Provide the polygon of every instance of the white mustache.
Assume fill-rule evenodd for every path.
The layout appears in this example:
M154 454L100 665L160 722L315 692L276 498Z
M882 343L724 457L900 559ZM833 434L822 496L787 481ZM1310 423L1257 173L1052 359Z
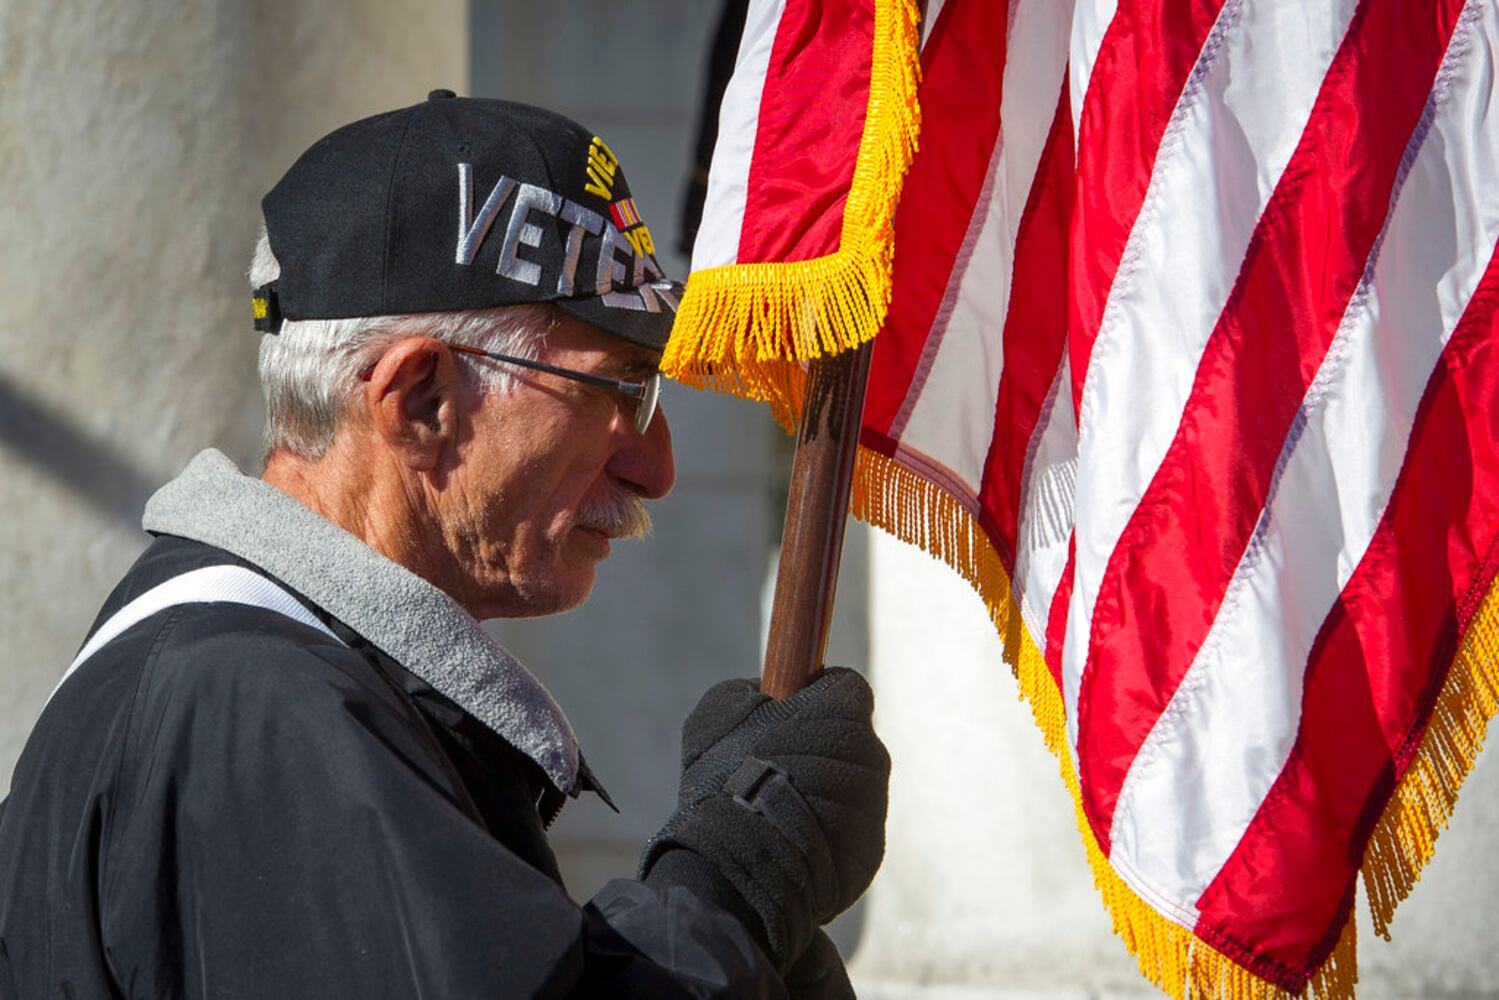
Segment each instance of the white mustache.
M630 540L644 539L652 533L652 519L644 503L639 497L621 490L608 498L585 507L579 511L579 525L600 531L612 538Z

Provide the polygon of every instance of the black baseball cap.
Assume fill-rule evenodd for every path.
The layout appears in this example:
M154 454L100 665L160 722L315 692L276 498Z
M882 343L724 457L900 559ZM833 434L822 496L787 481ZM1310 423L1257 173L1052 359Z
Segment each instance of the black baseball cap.
M682 292L682 284L666 279L657 261L651 232L640 218L618 159L602 138L560 114L508 101L457 97L451 90L434 90L422 104L363 119L333 132L308 149L261 202L270 245L281 266L280 278L254 292L255 329L275 334L282 320L323 319L462 310L547 301L625 341L657 350L664 349Z

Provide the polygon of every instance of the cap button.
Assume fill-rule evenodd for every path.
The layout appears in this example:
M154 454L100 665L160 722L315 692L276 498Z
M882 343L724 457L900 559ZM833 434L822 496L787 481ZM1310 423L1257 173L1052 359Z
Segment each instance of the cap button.
M448 99L456 98L456 93L449 89L435 89L429 92L427 100Z

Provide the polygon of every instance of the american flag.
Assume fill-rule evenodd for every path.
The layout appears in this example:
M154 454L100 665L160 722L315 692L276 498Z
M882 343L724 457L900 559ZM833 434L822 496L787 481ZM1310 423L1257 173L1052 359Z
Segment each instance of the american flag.
M1075 803L1084 844L1115 926L1148 977L1176 996L1352 995L1355 882L1360 875L1380 934L1428 860L1499 701L1499 609L1489 595L1499 557L1499 384L1495 250L1499 232L1499 8L1488 0L932 0L922 28L921 141L896 212L889 312L875 345L854 493L855 513L947 561L983 595ZM714 223L777 230L774 213Z

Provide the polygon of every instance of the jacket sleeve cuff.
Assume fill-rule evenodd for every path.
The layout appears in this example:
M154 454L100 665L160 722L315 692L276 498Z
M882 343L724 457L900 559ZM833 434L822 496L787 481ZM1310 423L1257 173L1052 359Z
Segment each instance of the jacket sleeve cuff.
M691 850L678 847L666 851L655 859L645 880L646 884L654 886L678 885L735 917L750 933L765 954L773 956L761 917L713 864Z

